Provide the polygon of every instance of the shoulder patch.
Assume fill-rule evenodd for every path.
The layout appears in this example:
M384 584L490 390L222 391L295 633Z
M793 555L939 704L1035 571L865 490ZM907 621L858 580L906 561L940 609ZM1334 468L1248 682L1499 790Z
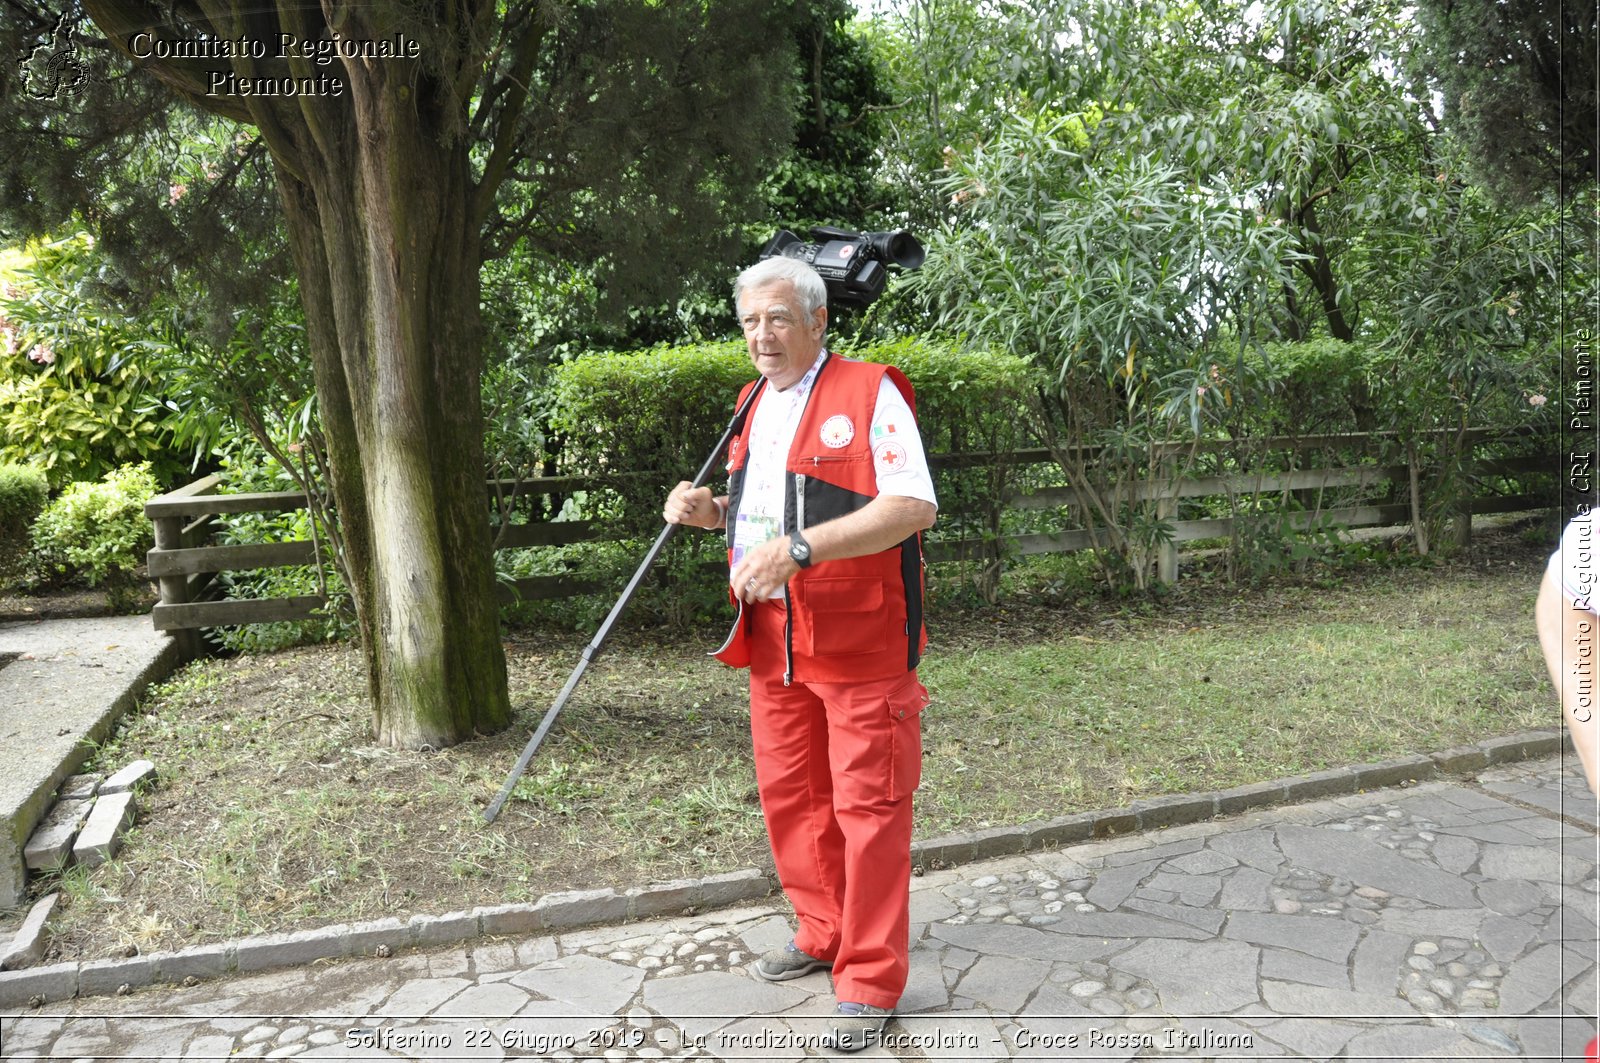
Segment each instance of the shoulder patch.
M874 459L875 467L879 473L886 474L897 472L906 467L907 455L903 446L895 442L886 442L877 446L874 451Z

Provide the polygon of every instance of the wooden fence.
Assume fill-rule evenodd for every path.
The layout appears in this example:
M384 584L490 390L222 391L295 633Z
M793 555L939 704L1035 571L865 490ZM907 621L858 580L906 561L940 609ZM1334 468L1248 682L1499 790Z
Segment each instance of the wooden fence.
M305 509L305 497L297 492L215 494L222 477L213 474L148 502L144 510L153 522L155 546L148 554L148 575L159 583L160 601L151 611L156 629L179 632L208 627L307 619L327 604L319 595L237 600L218 598L218 573L306 565L314 562L314 544L308 541L250 545L212 545L219 518L246 513L280 514ZM1156 502L1166 517L1175 514L1182 500L1296 492L1302 497L1331 488L1376 488L1384 483L1407 484L1409 467L1364 462L1279 472L1147 481L1133 485L1132 499ZM1096 546L1096 533L1081 529L1014 535L1001 538L932 539L926 552L932 562L1080 551ZM1290 525L1300 530L1332 525L1346 528L1402 526L1411 522L1409 503L1367 503L1290 512ZM587 520L509 524L498 537L497 549L551 546L615 538ZM560 598L607 589L605 581L574 574L525 577L499 587L504 601ZM1166 582L1178 578L1179 544L1233 535L1234 517L1169 520L1174 535L1158 555L1158 577ZM1300 453L1322 450L1371 453L1393 439L1390 432L1267 439L1253 444L1257 450ZM1548 495L1498 494L1472 498L1457 509L1457 538L1466 539L1472 515L1531 510L1548 505ZM1046 510L1083 505L1074 488L1058 486L1008 492L1003 504L1018 510ZM1533 453L1474 462L1478 478L1555 470L1553 454ZM546 477L498 484L523 496L568 495L594 486L581 477ZM994 455L966 454L932 457L935 468L969 468L995 464ZM1055 464L1049 450L1030 450L1004 456L1007 466L1023 467ZM1467 440L1474 447L1509 438L1505 429L1474 429ZM1237 447L1226 441L1201 444L1200 453L1222 453ZM1190 451L1189 443L1161 448L1173 455ZM1081 456L1093 460L1094 447Z

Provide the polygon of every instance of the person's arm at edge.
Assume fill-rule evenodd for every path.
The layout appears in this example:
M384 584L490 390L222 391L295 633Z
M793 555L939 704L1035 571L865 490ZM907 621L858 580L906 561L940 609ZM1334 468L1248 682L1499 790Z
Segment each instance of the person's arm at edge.
M1594 655L1600 651L1600 616L1575 607L1567 598L1554 571L1547 569L1536 601L1535 624L1547 668L1561 700L1563 716L1592 793L1600 794L1600 693L1595 686ZM1580 691L1587 691L1587 703L1580 702ZM1579 627L1586 621L1587 631Z

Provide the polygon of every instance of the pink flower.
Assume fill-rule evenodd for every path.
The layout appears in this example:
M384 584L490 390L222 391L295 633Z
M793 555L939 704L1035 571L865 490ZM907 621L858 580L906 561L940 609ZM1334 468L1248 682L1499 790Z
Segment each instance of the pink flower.
M1197 396L1203 396L1207 393L1208 389L1207 387L1202 385L1203 386L1197 386L1196 390Z
M169 186L169 204L174 204L185 195L187 191L187 187L186 183L174 183Z
M1527 395L1527 400L1530 405L1537 408L1545 405L1548 401L1545 395L1536 393Z
M29 359L40 365L50 365L54 363L56 357L52 347L47 341L39 341L29 353Z

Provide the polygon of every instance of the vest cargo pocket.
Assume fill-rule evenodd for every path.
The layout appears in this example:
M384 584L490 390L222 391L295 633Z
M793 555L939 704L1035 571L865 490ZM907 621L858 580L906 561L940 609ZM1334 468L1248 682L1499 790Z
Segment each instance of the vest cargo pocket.
M814 656L882 652L887 646L888 630L883 617L886 607L883 580L875 576L846 576L838 577L809 578L803 581L795 605L806 610L808 622L802 629L801 651Z

